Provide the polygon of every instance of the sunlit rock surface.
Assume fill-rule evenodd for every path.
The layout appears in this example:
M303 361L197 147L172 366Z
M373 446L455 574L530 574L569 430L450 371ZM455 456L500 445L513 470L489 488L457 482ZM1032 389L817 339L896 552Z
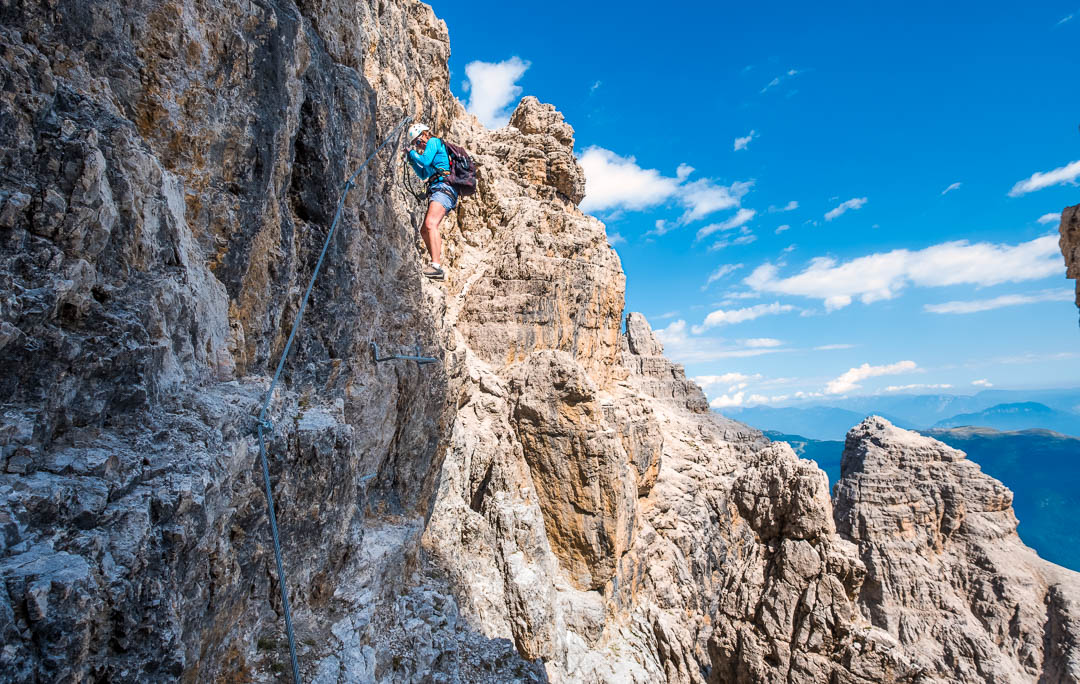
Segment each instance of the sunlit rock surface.
M416 228L424 209L403 191L397 140L359 174L271 408L270 461L303 676L314 682L698 682L1075 681L1077 576L1040 561L1016 539L1007 490L945 453L884 427L856 429L835 514L823 471L757 431L709 412L704 393L666 356L643 315L624 313L625 276L600 222L579 212L585 178L573 155L574 131L554 107L525 97L504 129L486 131L449 93L447 28L425 4L406 1L60 1L0 6L4 94L0 101L0 397L0 672L4 681L276 681L289 669L253 425L348 175L408 113L469 150L481 165L479 190L444 222L446 283L423 282ZM431 354L439 363L373 362L371 341L385 351Z

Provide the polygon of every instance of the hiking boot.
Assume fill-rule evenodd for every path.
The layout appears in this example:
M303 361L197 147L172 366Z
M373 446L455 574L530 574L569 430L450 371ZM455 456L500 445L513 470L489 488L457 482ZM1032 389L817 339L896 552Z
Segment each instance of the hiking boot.
M429 265L423 272L424 276L432 280L441 281L445 280L445 272L440 266Z

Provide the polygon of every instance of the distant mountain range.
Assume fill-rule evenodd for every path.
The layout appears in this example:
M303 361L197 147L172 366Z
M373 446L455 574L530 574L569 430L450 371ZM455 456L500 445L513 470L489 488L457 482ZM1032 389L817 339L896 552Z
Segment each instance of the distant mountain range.
M1080 572L1080 528L1072 518L1071 512L1080 509L1080 439L1045 430L1002 431L981 427L958 427L960 428L924 430L925 434L963 451L987 473L1001 481L1014 492L1014 508L1020 523L1019 532L1025 543L1037 550L1041 557ZM787 441L800 456L814 460L826 471L832 485L839 479L844 441L810 439L800 435L766 431L766 436L775 441Z
M955 395L887 395L844 398L834 402L783 407L761 406L729 408L722 411L725 415L758 428L820 440L842 440L849 429L871 414L881 415L900 427L911 429L926 429L972 425L1010 431L1028 429L1046 429L1080 437L1080 389L1020 391L1006 390L987 390L971 396Z
M960 414L936 423L933 428L950 428L968 426L990 427L999 430L1022 430L1032 428L1040 428L1070 435L1080 435L1080 414L1056 410L1037 402L999 404L979 412Z

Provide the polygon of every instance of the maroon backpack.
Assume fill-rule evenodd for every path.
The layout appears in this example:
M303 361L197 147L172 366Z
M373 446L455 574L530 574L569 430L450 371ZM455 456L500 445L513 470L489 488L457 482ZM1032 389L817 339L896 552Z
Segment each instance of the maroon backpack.
M477 166L465 149L459 146L450 143L443 141L446 148L450 164L450 174L446 179L461 196L469 196L476 192L478 171Z

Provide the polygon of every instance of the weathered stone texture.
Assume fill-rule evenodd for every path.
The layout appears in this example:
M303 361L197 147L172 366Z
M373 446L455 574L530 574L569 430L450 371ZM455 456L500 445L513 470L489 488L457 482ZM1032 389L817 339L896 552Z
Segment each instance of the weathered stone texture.
M667 357L643 315L623 313L625 276L600 222L579 212L585 177L573 154L573 130L554 107L525 97L502 130L486 131L448 92L448 32L429 7L416 1L194 0L14 2L0 3L0 403L0 677L6 681L273 681L287 659L253 426L327 232L345 178L408 113L470 150L481 166L478 191L444 221L446 283L423 282L415 228L423 210L401 188L400 148L395 140L357 179L269 413L275 425L268 446L303 675L314 682L708 682L1076 681L1078 668L1076 575L1040 561L1016 539L1009 492L954 452L880 424L853 431L834 518L824 473L787 447L709 411L704 393ZM373 363L369 342L391 351L420 348L439 364Z
M871 622L897 640L902 653L926 677L935 681L1080 681L1080 651L1068 625L1076 625L1080 579L1076 574L1044 561L1020 541L1012 508L1012 493L959 452L933 439L896 428L883 418L871 417L848 433L842 464L843 476L837 488L835 515L839 532L856 543L867 570L858 605Z
M1063 208L1059 228L1060 237L1059 244L1066 263L1066 277L1076 280L1076 303L1080 308L1080 205Z

